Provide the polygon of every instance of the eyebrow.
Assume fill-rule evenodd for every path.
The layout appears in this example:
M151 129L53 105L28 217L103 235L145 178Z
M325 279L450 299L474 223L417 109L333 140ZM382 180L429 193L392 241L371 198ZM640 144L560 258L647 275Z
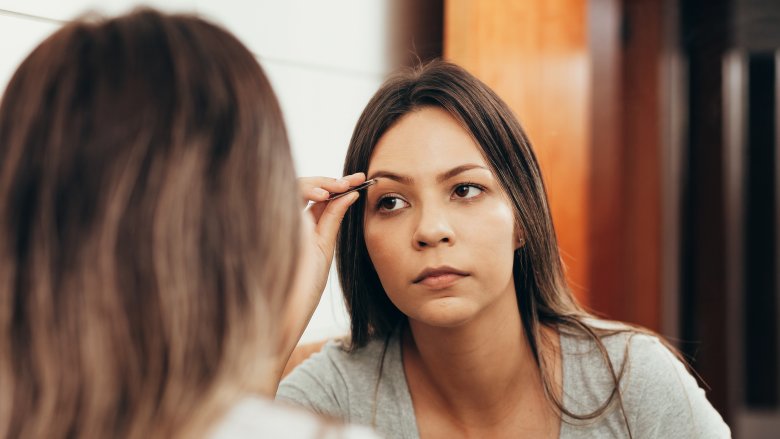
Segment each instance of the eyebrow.
M461 173L474 169L482 169L490 171L487 167L475 164L466 164L455 167L436 176L436 180L439 184ZM380 170L373 173L368 179L385 178L398 182L405 185L410 185L413 183L414 179L408 176L402 175L387 171Z

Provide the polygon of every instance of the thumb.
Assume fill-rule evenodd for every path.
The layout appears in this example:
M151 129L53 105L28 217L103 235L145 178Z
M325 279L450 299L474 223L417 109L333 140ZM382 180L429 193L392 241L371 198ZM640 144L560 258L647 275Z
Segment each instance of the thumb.
M319 244L323 251L328 257L332 257L335 246L336 239L341 222L347 210L359 197L359 192L353 192L343 197L330 201L325 209L322 213L316 226L316 232L319 238Z

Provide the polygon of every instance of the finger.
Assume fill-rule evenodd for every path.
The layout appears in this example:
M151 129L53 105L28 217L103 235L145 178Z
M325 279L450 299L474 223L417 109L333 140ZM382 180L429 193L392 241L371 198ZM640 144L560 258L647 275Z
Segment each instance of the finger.
M353 191L362 189L367 185L363 184L366 183L363 173L358 173L343 177L340 180L349 182L349 186L347 190L340 192L332 192L326 201L329 201L339 197L343 197L344 195L349 193Z
M330 193L324 189L318 188L309 188L305 192L301 191L302 203L303 207L305 208L310 205L315 205L312 203L319 203L326 200L330 197Z
M312 217L315 224L318 222L322 214L326 208L328 204L326 201L321 203L316 203L311 205L308 209Z
M333 193L327 198L321 202L316 202L311 204L308 209L311 214L316 224L319 220L321 215L324 211L327 206L329 200L330 202L330 196L335 196L339 193ZM358 186L365 181L363 172L343 177L345 179L350 182L350 187Z
M342 192L348 189L350 185L350 181L344 178L318 177L304 177L298 179L300 191L305 196L311 193L313 189L322 189L329 192Z
M339 178L323 177L304 177L298 179L301 192L305 194L309 193L314 189L323 189L332 192L341 192L346 191L350 187L358 185L365 181L365 174L361 172ZM319 191L311 194L316 196Z
M335 179L328 177L306 177L298 179L301 194L304 202L304 206L310 201L317 203L328 200L331 196L348 191L350 187L358 186L365 181L365 174L361 172Z
M342 179L346 180L349 184L350 187L359 185L365 181L366 181L366 177L364 173L363 172L360 172L342 177Z
M306 177L298 179L299 191L304 208L310 202L319 202L327 200L330 196L332 192L322 187L324 186L335 192L339 192L349 187L349 183L345 181L336 183L336 179L325 177Z
M341 198L329 202L317 221L316 228L316 232L319 237L319 242L323 251L327 255L332 255L340 224L347 210L359 197L359 192L353 192Z

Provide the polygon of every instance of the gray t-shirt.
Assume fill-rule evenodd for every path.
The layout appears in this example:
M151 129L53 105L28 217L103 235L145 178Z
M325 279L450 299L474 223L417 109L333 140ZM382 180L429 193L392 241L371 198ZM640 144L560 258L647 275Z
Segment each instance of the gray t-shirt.
M350 423L373 426L382 435L389 438L419 438L415 414L402 363L400 338L397 334L390 338L382 363L385 341L377 340L354 352L348 353L336 342L329 342L323 349L296 368L280 385L277 398ZM730 430L706 398L705 393L681 363L655 336L623 333L602 338L617 373L622 363L629 342L629 357L621 384L622 398L633 438L730 438ZM564 407L575 414L589 414L607 400L613 388L613 381L599 350L594 342L584 337L561 331L560 341L562 356ZM618 405L614 403L607 412L595 420L579 421L565 417L560 432L560 439L628 437L625 421Z

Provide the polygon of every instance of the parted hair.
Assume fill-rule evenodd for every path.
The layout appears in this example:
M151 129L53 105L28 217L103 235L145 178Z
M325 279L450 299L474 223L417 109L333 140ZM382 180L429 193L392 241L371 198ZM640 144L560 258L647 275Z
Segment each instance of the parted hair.
M143 8L113 19L85 18L68 23L38 46L22 63L8 84L0 106L0 437L29 438L102 437L130 438L199 436L207 420L217 417L252 380L266 372L278 347L275 337L298 255L300 216L293 164L280 109L267 77L250 51L224 29L191 15L168 15Z

